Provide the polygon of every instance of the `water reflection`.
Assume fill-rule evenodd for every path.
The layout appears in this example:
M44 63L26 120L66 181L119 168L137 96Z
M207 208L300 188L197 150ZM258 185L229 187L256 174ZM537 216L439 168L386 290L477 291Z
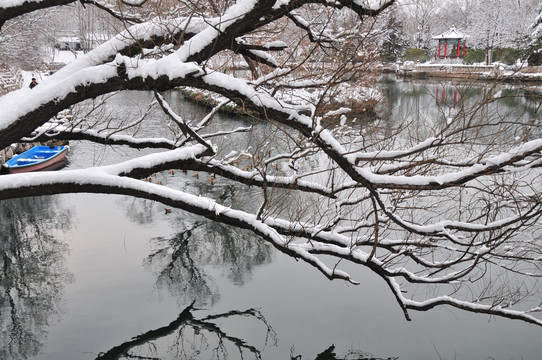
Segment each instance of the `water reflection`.
M157 273L157 287L168 289L173 296L185 303L195 300L197 305L213 305L220 298L212 276L206 271L211 267L217 268L224 272L226 277L235 285L242 285L249 281L255 268L272 261L272 250L271 246L254 237L250 232L207 221L197 221L186 214L182 214L173 221L176 226L184 229L168 238L159 237L152 240L154 250L147 258L145 263Z
M272 328L267 322L264 316L257 309L249 309L245 311L230 311L226 313L211 315L198 319L193 314L196 310L193 303L182 311L176 319L166 326L150 330L99 355L95 360L113 360L121 358L161 359L198 358L232 359L245 358L249 355L257 359L262 359L261 351L241 338L230 334L216 323L235 317L244 317L260 323L265 329L265 343L276 342L276 336Z
M411 138L414 143L441 134L460 134L465 139L485 137L489 143L499 143L500 147L517 145L518 142L528 141L540 135L540 118L542 93L538 90L517 85L497 82L485 83L477 81L457 81L419 80L399 78L393 75L382 77L380 88L385 96L378 113L389 128L404 130L403 138Z
M457 322L438 313L420 314L414 324L405 325L395 303L385 304L389 296L388 289L380 290L361 273L365 288L352 291L337 283L330 284L313 270L274 257L272 247L245 231L227 227L175 209L164 214L164 206L155 202L125 197L116 202L104 196L81 219L87 232L98 224L111 227L91 236L74 232L83 241L72 243L80 276L106 267L94 277L78 276L80 294L69 299L73 315L57 333L57 339L46 339L48 328L64 311L62 296L64 284L72 280L62 262L67 248L53 237L54 231L65 232L72 220L70 212L61 208L60 197L13 200L0 203L0 254L2 258L0 297L0 359L26 359L37 355L45 341L51 348L43 350L43 359L69 359L102 356L173 358L238 358L241 351L246 358L273 358L310 359L378 359L359 349L348 349L348 343L382 353L401 354L401 359L423 359L436 358L426 343L450 347L447 357L460 349L469 354L505 353L507 347L498 334L516 342L510 356L536 353L536 330L502 322L492 327L483 327L469 313ZM394 79L383 81L392 113L379 123L393 131L405 121L415 124L408 129L420 139L426 134L435 135L434 129L447 128L450 114L458 119L466 102L500 97L499 101L478 107L476 111L501 117L518 107L518 114L509 124L490 118L496 129L510 129L501 133L512 143L516 136L528 136L529 123L540 112L538 95L516 96L507 89L458 85L458 103L435 103L436 87L448 84L424 82L411 83ZM228 206L255 209L259 206L256 189L239 190L233 182L222 179L212 184L205 179L178 172L174 174L158 173L153 180L197 194L205 194ZM271 131L260 123L251 134L235 134L224 140L242 149L253 143L265 144ZM92 158L94 147L77 143L70 167L81 167ZM219 315L197 316L190 310L189 322L177 317L181 309L191 302ZM293 196L280 202L286 211L298 211ZM168 294L155 303L153 286ZM78 194L73 196L79 206L93 202ZM283 336L280 350L271 349L276 336ZM77 334L69 350L64 340L67 335ZM233 308L250 308L259 306L263 310L227 311ZM95 335L89 339L87 328L81 327L81 317ZM365 131L363 139L384 134L378 128L373 135ZM315 157L309 165L316 169L323 166ZM246 122L236 119L232 126L248 126ZM368 130L358 120L355 131ZM149 240L151 249L136 246ZM465 333L472 341L453 337ZM114 155L108 154L103 161L115 161ZM130 319L117 307L135 315ZM265 356L269 350L283 356ZM445 96L453 100L453 87ZM99 211L106 213L104 220L95 214ZM148 325L153 320L166 326ZM130 341L126 339L135 334L143 334ZM141 268L141 260L152 273ZM463 110L463 120L471 116ZM141 273L133 274L136 267Z
M223 313L210 315L198 319L195 315L197 311L192 303L181 312L177 318L167 325L159 328L150 330L99 354L95 360L115 360L123 358L152 359L192 359L211 358L219 360L234 359L263 359L263 349L268 346L276 346L277 336L272 327L260 311L256 309L250 309L243 311L234 310ZM236 322L239 318L258 323L261 330L260 336L265 338L261 349L242 338L231 334L230 330L225 330L232 322ZM397 360L399 357L377 358L372 355L356 349L349 349L344 356L337 355L335 345L331 345L316 356L315 360ZM294 355L296 349L291 349L290 360L303 360L303 355Z
M176 209L167 209L161 204L147 200L123 197L122 202L126 217L139 224L151 224L157 221L158 213L162 217L167 216L167 229L173 229L173 234L167 236L159 236L150 240L152 250L144 263L157 274L156 286L161 289L167 289L182 305L195 300L198 306L215 304L219 298L219 293L208 268L219 269L233 284L240 286L249 281L255 268L272 262L272 246L259 238L249 231L206 220L192 214ZM193 193L197 193L214 198L226 206L257 209L258 203L257 199L258 189L243 189L226 179L218 183L209 184L205 179L196 179L190 174L162 172L153 177L153 181L159 181L168 186L178 187Z
M54 237L54 231L67 231L70 226L71 213L61 206L59 197L40 197L9 200L0 202L0 256L2 264L0 271L0 359L25 359L38 354L47 336L48 327L56 320L63 311L62 295L65 285L73 280L64 265L64 256L68 247Z
M336 349L334 345L332 345L320 353L316 356L315 360L398 360L400 357L390 357L384 358L376 357L371 354L356 349L352 349L348 350L344 356L338 356L336 353ZM302 355L297 355L296 357L291 356L291 360L302 360Z

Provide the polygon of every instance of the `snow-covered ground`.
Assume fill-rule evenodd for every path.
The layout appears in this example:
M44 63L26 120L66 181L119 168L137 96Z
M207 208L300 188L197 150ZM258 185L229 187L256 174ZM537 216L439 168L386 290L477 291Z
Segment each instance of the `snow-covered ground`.
M63 50L53 49L44 60L47 62L51 63L55 63L66 64L71 62L77 58L79 56L83 54L83 52L81 51L74 52L66 50Z
M80 51L76 52L54 49L53 50L48 52L48 53L43 59L46 64L59 64L57 65L67 64L75 60L79 56L80 56L84 53ZM37 71L21 71L21 75L23 80L23 87L28 86L30 83L32 78L36 78L39 85L40 81L43 81L45 77L49 76L49 72L45 71Z

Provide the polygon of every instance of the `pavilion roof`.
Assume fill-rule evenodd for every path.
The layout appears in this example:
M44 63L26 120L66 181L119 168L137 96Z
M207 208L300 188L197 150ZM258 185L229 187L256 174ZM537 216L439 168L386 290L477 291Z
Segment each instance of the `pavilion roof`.
M467 36L459 32L455 27L451 27L450 29L443 33L439 35L431 37L434 39L462 39L467 37Z

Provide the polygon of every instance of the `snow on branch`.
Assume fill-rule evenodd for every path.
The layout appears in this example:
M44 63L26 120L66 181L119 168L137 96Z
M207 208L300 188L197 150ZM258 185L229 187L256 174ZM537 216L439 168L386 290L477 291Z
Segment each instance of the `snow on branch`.
M68 192L91 192L130 195L153 200L198 214L213 220L250 230L269 242L280 251L301 259L316 267L329 278L338 278L351 281L349 275L345 272L329 268L319 259L311 254L302 247L290 243L272 228L258 220L256 216L248 213L223 206L211 199L190 194L177 190L116 174L132 173L136 172L136 168L148 167L151 156L128 161L124 164L114 165L97 168L59 172L52 183L48 172L34 173L23 178L17 175L7 175L0 178L0 199L10 198L15 193L29 189L38 189L38 193L45 194L58 194ZM174 162L194 158L197 148L205 148L199 145L191 149L183 149L180 153L174 150L168 157Z
M26 142L46 142L53 139L60 140L84 140L93 142L98 144L111 145L127 145L133 148L144 148L167 149L171 149L176 146L176 142L165 138L157 138L153 137L145 138L139 138L129 135L116 134L112 135L91 129L87 129L85 130L76 128L66 129L55 128L54 132L44 132L30 138L23 138L22 140Z
M88 97L93 97L119 89L146 88L154 86L144 81L151 79L155 82L154 89L159 90L181 85L175 82L175 78L183 78L189 74L200 74L201 69L193 65L192 61L202 61L225 48L226 44L233 44L228 39L236 39L251 29L255 29L284 15L283 11L269 15L270 5L265 2L255 2L243 0L230 7L223 16L215 19L179 18L168 22L168 26L164 26L159 22L150 22L134 26L75 61L56 73L34 90L31 94L22 90L12 93L0 98L0 107L6 110L0 119L0 134L6 133L5 142L0 147L16 141L16 136L12 135L16 120L29 123L23 126L25 131L42 124L59 111ZM135 43L139 46L149 40L156 42L156 37L163 38L172 34L186 35L194 34L172 55L156 61L146 62L136 59L121 58L117 55L129 50ZM247 28L235 26L258 13L262 15ZM123 83L125 70L132 78L140 76L143 81L132 84ZM167 76L170 81L166 88L158 81L161 76ZM102 89L89 89L95 84L102 84Z
M425 311L438 306L448 306L475 313L479 313L498 316L511 319L524 321L535 325L542 326L542 320L529 314L531 310L522 311L509 309L501 306L502 305L486 305L463 301L447 296L439 297L420 302L407 299L402 296L402 302L406 309L410 309L420 311Z
M518 161L522 161L529 156L539 154L542 150L542 139L537 139L523 144L518 147L507 152L493 157L482 159L477 163L463 170L442 175L428 176L419 175L411 176L403 176L383 175L375 174L365 169L359 169L359 174L376 187L380 188L411 189L442 189L462 184L479 177L494 174L505 170L509 166L514 166ZM351 162L355 162L356 159L349 158Z

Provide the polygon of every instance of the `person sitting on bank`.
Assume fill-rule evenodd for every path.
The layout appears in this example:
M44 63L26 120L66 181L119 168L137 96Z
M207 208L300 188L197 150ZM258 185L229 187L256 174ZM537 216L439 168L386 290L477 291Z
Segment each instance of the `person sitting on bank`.
M36 82L36 78L33 78L32 77L31 82L29 86L31 89L35 87L37 84L38 86L37 80Z

